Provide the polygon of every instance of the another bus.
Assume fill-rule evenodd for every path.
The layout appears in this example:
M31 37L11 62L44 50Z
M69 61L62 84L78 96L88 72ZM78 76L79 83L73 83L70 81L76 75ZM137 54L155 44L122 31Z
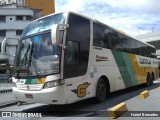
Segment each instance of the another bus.
M67 104L93 97L95 97L97 101L102 102L107 98L108 93L119 90L142 84L146 84L148 86L152 85L154 80L158 78L158 62L156 56L156 51L154 47L148 44L139 41L109 26L87 17L73 12L65 12L61 13L58 13L43 17L32 22L25 28L18 45L15 60L15 68L13 76L13 84L14 82L13 93L19 101L53 104Z

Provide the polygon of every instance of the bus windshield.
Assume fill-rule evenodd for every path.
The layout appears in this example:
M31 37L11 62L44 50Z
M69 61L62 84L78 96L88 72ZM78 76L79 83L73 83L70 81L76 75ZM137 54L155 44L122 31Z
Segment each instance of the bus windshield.
M21 38L23 38L30 35L41 32L46 31L51 29L52 25L57 24L63 23L65 22L65 18L64 13L60 13L58 14L52 15L38 20L31 23L25 28L22 34Z
M25 77L35 76L35 77L39 75L42 76L46 75L59 73L60 53L60 47L58 46L53 46L51 41L51 29L52 25L57 24L61 24L65 22L65 15L62 13L58 14L57 14L46 17L33 22L28 25L24 30L20 40L18 46L15 59L15 67L14 76Z
M50 32L34 36L20 41L18 47L16 56L15 61L15 65L16 69L15 73L19 75L18 76L22 77L33 76L43 75L54 74L59 72L59 65L60 47L58 46L53 46L51 42L51 39Z

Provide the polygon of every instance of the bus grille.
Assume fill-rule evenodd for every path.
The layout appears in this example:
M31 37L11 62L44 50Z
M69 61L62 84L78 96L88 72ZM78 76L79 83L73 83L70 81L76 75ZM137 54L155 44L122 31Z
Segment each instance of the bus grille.
M43 84L20 84L16 86L18 87L17 88L21 90L28 90L33 91L31 90L36 91L41 90L43 86Z

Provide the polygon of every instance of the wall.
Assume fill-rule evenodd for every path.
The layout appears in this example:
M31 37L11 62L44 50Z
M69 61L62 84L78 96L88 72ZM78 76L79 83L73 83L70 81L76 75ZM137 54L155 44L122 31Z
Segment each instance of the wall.
M30 6L32 8L37 9L41 9L42 10L41 15L43 16L54 13L55 11L55 9L54 0L25 0L25 4L26 6Z

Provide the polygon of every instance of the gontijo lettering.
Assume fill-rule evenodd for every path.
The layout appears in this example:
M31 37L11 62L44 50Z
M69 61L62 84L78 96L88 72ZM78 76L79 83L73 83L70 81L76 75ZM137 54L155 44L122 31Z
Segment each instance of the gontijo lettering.
M139 60L141 65L142 64L149 64L150 65L151 64L151 60L145 59L146 58L141 58Z

